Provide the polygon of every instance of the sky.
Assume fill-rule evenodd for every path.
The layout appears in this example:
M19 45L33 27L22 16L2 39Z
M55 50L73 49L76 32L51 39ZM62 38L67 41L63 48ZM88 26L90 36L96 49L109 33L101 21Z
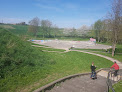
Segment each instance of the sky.
M9 23L14 23L25 22L27 23L34 18L37 17L41 20L46 20L46 19L50 20L53 24L58 26L60 28L70 28L74 27L75 28L79 28L83 25L85 25L89 26L93 24L94 24L94 22L105 17L106 16L108 11L110 10L110 6L111 0L0 0L0 22Z

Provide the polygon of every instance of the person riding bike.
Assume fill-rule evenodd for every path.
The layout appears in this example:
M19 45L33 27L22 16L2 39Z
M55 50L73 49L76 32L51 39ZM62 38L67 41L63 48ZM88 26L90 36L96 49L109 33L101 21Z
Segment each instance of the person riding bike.
M110 69L114 68L115 69L114 73L114 77L115 75L116 77L119 70L119 66L116 62L116 60L113 65L112 65Z

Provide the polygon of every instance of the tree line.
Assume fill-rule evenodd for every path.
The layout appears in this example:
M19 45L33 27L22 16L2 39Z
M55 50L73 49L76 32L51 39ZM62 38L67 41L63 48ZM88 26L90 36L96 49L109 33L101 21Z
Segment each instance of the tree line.
M47 20L41 20L37 17L36 17L31 20L29 22L28 32L30 32L34 35L32 36L36 36L36 37L40 35L44 38L46 37L50 38L51 37L55 37L59 34L61 34L61 32L59 28L55 25L53 25L51 21Z

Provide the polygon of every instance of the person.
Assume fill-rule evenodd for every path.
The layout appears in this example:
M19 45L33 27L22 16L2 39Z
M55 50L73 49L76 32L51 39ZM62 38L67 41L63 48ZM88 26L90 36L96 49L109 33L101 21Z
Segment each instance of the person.
M96 75L96 71L95 73L96 66L94 66L94 62L92 62L92 64L90 68L91 68L91 71L92 73L90 78L93 79L97 78Z
M114 68L115 69L114 73L114 77L115 75L116 77L119 70L119 66L116 62L116 60L113 65L112 65L110 69Z

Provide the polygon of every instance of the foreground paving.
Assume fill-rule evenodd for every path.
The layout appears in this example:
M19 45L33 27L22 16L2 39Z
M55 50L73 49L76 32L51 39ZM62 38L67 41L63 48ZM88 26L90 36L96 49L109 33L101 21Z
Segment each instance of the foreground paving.
M108 70L103 70L97 73L97 79L94 80L90 78L90 74L81 76L79 77L72 78L63 82L60 82L62 83L55 85L51 90L47 90L44 92L107 92L107 85L106 81L107 83L107 78ZM120 75L121 76L122 71L121 69L119 73ZM116 81L111 80L112 83L116 83Z
M106 92L107 88L106 80L108 80L106 78L98 75L98 79L92 80L90 77L90 75L85 75L83 76L82 76L70 79L71 80L65 80L67 81L63 82L57 86L56 86L52 89L50 90L45 91L47 92Z

